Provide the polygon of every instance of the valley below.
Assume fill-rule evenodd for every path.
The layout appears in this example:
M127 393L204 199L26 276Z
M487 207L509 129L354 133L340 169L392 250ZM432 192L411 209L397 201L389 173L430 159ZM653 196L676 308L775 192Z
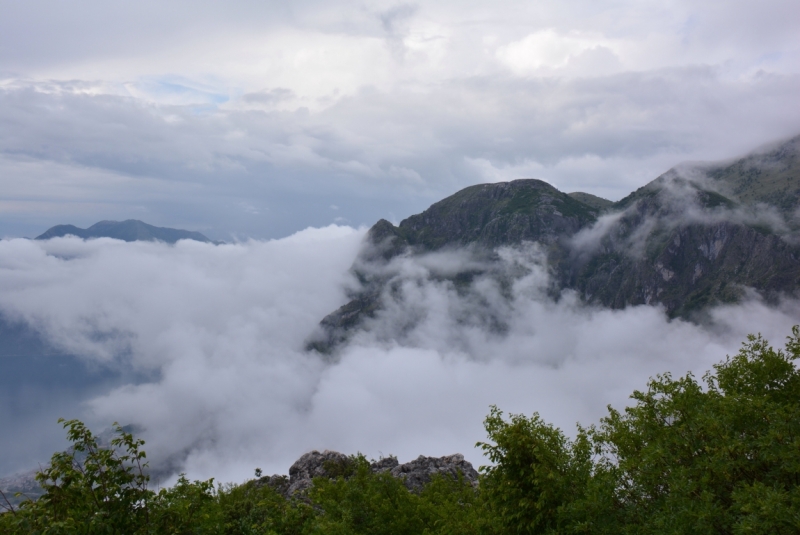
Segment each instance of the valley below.
M800 278L798 138L728 163L680 165L615 203L581 192L563 193L543 181L528 179L471 186L396 224L383 219L367 230L335 225L300 232L283 239L223 244L132 221L103 223L90 237L52 229L36 240L4 240L0 245L0 309L3 325L5 373L2 471L5 476L32 469L65 444L56 417L81 418L100 430L115 421L134 426L146 441L152 471L166 485L181 473L236 482L252 476L254 465L280 475L304 452L330 450L411 461L421 455L433 458L459 453L476 467L487 462L473 444L483 436L481 422L493 404L513 413L538 413L569 433L577 422L589 425L604 415L606 405L626 406L630 393L658 373L701 373L737 349L748 333L758 332L778 343L800 319L797 291ZM147 232L131 239L109 233L139 228Z

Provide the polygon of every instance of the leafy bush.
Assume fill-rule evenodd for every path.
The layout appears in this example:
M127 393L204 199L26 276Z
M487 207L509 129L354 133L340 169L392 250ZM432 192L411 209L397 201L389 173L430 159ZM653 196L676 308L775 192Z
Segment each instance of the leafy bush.
M349 478L339 476L335 479L317 478L309 494L310 501L321 511L314 523L313 532L332 534L381 534L392 535L434 533L474 533L477 523L473 512L478 501L478 494L471 484L462 477L455 479L446 475L435 475L419 494L411 493L400 479L394 478L387 472L373 474L368 460L361 454L352 458L352 473Z
M706 373L702 387L691 374L675 380L667 373L649 381L647 392L633 392L634 405L621 412L611 408L598 427L579 429L575 442L568 441L560 431L542 422L539 416L512 415L507 422L495 407L485 422L491 442L481 445L495 465L484 469L482 492L502 531L513 533L698 533L775 534L800 532L800 375L793 361L800 358L800 337L796 326L783 351L774 351L762 337L750 336L739 353Z

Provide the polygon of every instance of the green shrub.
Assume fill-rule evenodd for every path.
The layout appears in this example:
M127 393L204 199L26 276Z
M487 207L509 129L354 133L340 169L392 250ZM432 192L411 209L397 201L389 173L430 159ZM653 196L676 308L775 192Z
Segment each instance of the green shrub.
M776 351L761 337L750 336L738 354L715 366L700 385L691 374L675 380L668 373L650 380L647 391L633 393L634 404L623 411L611 409L599 426L578 430L576 441L568 441L560 431L542 422L539 416L512 415L507 422L495 407L484 423L491 442L481 445L495 465L485 469L481 488L490 510L503 531L511 533L661 533L702 534L799 533L800 525L800 376L794 362L800 357L800 337L796 326L783 351Z
M143 443L114 423L116 435L107 448L101 447L97 439L84 424L76 420L62 421L72 445L69 451L54 454L48 466L40 471L35 478L45 492L38 500L23 502L19 509L0 516L0 525L6 533L97 534L137 533L149 522L149 505L154 493L147 489L148 477L145 473L145 453L139 449Z

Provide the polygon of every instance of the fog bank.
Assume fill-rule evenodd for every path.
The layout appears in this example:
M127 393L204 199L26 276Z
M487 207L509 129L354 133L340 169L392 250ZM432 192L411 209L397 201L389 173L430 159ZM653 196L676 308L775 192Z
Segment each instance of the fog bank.
M305 451L325 448L371 456L395 454L403 462L420 455L441 455L460 452L476 465L484 462L474 444L485 437L481 423L491 403L508 412L539 413L571 434L575 423L591 424L605 414L607 404L622 407L633 390L644 388L648 378L662 372L703 374L712 364L737 351L747 333L761 332L778 347L800 317L800 306L790 300L772 308L754 298L742 304L713 309L710 324L702 326L667 318L659 307L636 307L615 311L583 306L570 292L555 301L545 295L547 280L541 255L533 245L501 251L504 267L518 271L509 301L489 278L476 281L474 292L462 293L436 275L467 258L461 253L398 260L397 272L403 291L333 360L302 351L306 339L323 317L347 301L345 290L355 283L349 270L366 230L333 226L308 229L281 240L255 241L218 246L183 240L174 246L157 243L62 238L46 241L0 240L0 314L27 325L63 354L76 355L86 363L131 373L100 392L87 393L82 404L64 405L63 417L85 419L99 430L116 421L140 425L152 464L186 471L190 477L237 481L251 476L256 465L268 473L286 473L290 464ZM0 450L15 442L53 434L33 429L28 421L26 436L2 436ZM24 428L11 414L8 426ZM36 422L56 429L55 421Z

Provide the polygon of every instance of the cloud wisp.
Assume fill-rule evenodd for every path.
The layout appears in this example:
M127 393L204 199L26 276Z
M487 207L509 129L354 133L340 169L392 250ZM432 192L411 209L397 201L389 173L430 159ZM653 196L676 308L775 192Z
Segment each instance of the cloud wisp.
M306 450L327 448L373 456L396 454L402 459L462 452L475 464L483 462L473 443L483 438L481 423L491 403L511 412L539 412L547 419L571 432L574 422L592 423L604 414L606 404L624 405L629 394L657 372L700 373L738 348L747 333L760 331L777 344L800 316L797 302L770 307L756 300L713 310L711 323L701 326L667 318L658 307L633 307L619 311L586 307L568 293L555 302L546 295L547 276L536 248L501 250L502 264L515 273L510 302L489 278L475 283L475 292L464 294L438 276L469 258L462 253L404 260L395 268L403 296L376 318L369 331L355 338L333 362L303 351L303 343L321 318L345 302L345 289L354 283L348 270L360 247L364 230L332 226L302 231L285 239L218 246L184 241L174 245L60 238L44 242L5 240L0 243L0 310L5 317L25 322L54 345L85 360L136 369L146 378L96 393L74 414L102 428L114 421L141 425L152 463L191 475L238 481L250 476L255 466L281 474ZM503 320L503 329L493 329L490 315Z

